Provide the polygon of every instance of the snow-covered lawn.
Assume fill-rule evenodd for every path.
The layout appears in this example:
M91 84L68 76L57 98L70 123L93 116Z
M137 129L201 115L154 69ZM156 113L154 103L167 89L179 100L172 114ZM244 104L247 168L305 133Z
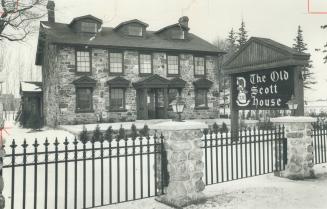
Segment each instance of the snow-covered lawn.
M172 119L160 119L158 120L138 120L134 122L127 122L107 123L100 123L99 126L102 131L104 131L110 126L111 126L113 130L117 130L122 126L125 130L129 130L134 123L137 129L142 129L146 124L151 130L153 125L163 122L168 121L172 121ZM195 119L193 120L184 120L187 121L198 121L203 122L209 125L211 125L215 123L215 122L221 127L222 124L225 123L229 126L230 124L230 119ZM83 128L83 125L62 125L58 127L60 128L59 129L65 130L76 135L80 133ZM95 128L97 124L85 124L86 129L89 131L93 131ZM257 122L258 121L252 120L246 120L244 121L247 125L252 126L254 126Z
M326 164L315 165L315 170L317 174L317 178L315 179L300 181L294 181L274 176L273 174L255 177L207 186L204 192L207 197L206 203L198 205L192 205L185 208L186 209L260 209L327 209L327 171ZM141 200L98 208L96 209L128 209L132 208L153 209L170 209L172 208L158 202L153 198Z
M47 137L50 142L54 142L55 138L57 137L59 142L60 141L64 141L65 137L69 139L74 138L74 135L70 132L58 129L54 129L46 127L43 128L39 131L34 131L30 129L26 129L19 127L19 125L14 123L13 121L6 121L5 126L8 133L4 132L3 133L4 136L6 140L5 141L5 146L7 147L11 144L13 139L15 139L16 144L21 145L23 142L25 138L28 144L33 144L36 138L40 144L44 142Z

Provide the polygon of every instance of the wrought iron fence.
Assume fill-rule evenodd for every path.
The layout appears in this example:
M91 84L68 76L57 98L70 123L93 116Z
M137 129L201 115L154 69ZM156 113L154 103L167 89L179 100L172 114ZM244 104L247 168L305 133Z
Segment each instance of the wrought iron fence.
M313 124L312 134L313 140L313 144L312 142L313 147L314 163L314 164L318 164L325 163L327 162L326 152L327 152L326 144L327 128L327 124L318 122Z
M155 135L154 136L123 138L102 138L98 141L90 141L65 138L62 142L55 139L52 143L47 139L43 141L35 139L34 144L28 144L25 139L20 146L14 139L9 147L5 147L7 153L4 159L4 167L3 174L6 182L10 182L11 186L6 186L4 192L7 197L10 196L11 200L7 207L12 209L23 208L41 208L45 209L52 208L56 209L61 208L90 208L155 196L163 192L161 179L164 172L158 173L158 166L163 167L161 154L164 152L163 143L163 137Z
M204 132L203 144L205 168L205 183L208 185L260 175L278 171L284 170L287 160L287 140L284 133L284 126L278 126L268 130L264 130L253 128L244 129L237 132L223 132L208 130Z

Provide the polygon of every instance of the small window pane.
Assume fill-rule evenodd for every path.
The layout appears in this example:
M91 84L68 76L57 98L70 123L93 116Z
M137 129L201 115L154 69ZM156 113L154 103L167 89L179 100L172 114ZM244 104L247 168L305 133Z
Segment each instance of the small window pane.
M111 89L110 94L110 106L112 110L121 110L125 109L124 98L124 89Z
M76 99L77 103L76 106L78 111L91 111L92 109L92 89L90 88L77 88L77 101Z
M142 27L138 26L129 26L128 29L129 35L134 36L142 36Z
M173 75L178 75L179 73L178 58L178 56L167 56L168 64L168 74Z
M123 62L123 57L122 53L110 53L110 72L113 73L122 73L123 71L123 67L122 60Z
M195 69L195 75L204 75L205 73L205 69L204 58L202 57L195 57L194 59L195 67L194 65Z
M76 56L77 54L77 72L89 72L91 71L90 62L90 52L88 51L77 51Z
M144 54L140 54L140 73L143 74L150 74L152 71L151 55Z
M97 25L96 23L82 22L81 25L81 30L82 32L95 33L97 32Z
M196 89L195 102L195 106L198 107L207 107L207 90L203 89L198 89L197 91Z

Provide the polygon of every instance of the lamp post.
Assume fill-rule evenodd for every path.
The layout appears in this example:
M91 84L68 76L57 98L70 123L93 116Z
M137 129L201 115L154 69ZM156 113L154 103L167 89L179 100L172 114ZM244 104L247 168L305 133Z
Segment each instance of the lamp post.
M298 105L294 96L295 95L292 95L290 100L286 103L291 111L291 116L295 116L295 110L297 109Z
M181 112L182 113L184 109L185 103L181 97L179 96L172 102L171 103L173 111L173 112L177 113L179 117L177 117L179 118L175 120L181 122L182 122L181 116Z

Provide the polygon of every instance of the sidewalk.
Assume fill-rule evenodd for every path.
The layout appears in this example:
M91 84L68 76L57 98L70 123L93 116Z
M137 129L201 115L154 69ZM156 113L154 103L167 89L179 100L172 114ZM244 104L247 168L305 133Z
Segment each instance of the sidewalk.
M272 174L255 177L218 184L206 187L205 192L208 198L207 203L200 205L192 205L185 208L186 209L327 209L327 164L322 165L316 165L315 170L317 175L316 179L301 181L294 181L282 178L276 177ZM172 208L157 202L153 197L148 199L140 200L103 207L96 209L170 209Z

